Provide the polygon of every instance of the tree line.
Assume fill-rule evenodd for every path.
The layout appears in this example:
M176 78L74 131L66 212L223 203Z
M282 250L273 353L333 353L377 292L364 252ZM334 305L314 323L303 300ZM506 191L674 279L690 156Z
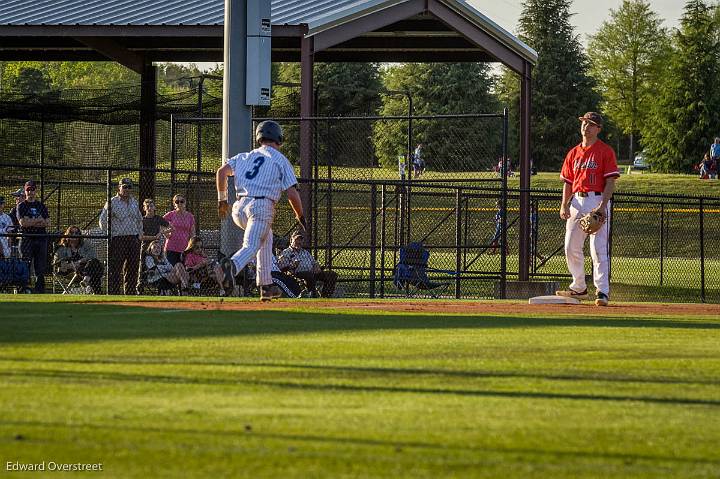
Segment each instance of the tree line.
M703 0L687 0L678 29L669 30L647 0L624 0L589 38L585 49L571 24L571 0L524 0L516 36L538 52L539 60L533 71L532 94L531 149L534 165L541 170L557 170L567 150L579 141L578 116L587 111L601 111L607 120L602 136L627 161L642 149L656 171L687 172L702 156L715 136L720 136L720 90L717 86L720 62L720 7ZM468 63L388 64L366 63L316 64L315 74L318 115L406 115L410 96L415 114L498 113L506 106L510 109L511 122L509 151L516 159L519 141L519 77L508 70L499 71L486 64ZM116 64L81 62L1 62L0 67L0 89L33 92L55 89L80 88L107 88L139 81L138 75ZM373 157L376 163L391 168L406 151L404 127L400 121L358 125L351 139L339 124L326 124L320 154L335 157ZM469 168L448 143L460 135L466 143L480 142L489 135L500 136L494 128L478 129L473 124L451 134L440 126L419 122L414 135L416 142L425 142L433 153L448 160L447 169ZM200 72L195 65L164 64L159 68L159 89L165 93L196 88ZM286 85L299 81L299 64L274 64L273 81ZM221 66L211 73L222 75Z

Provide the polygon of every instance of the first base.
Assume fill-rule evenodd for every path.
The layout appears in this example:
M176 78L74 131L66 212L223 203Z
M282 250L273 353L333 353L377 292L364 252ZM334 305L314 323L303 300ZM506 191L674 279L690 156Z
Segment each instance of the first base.
M530 298L528 301L529 304L567 304L574 305L581 304L579 300L575 298L553 295L546 295L544 296L538 296Z

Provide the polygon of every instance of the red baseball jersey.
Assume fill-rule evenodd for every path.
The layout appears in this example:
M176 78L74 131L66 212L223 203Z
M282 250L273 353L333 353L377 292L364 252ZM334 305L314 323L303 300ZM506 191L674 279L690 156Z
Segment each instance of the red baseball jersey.
M590 147L583 147L581 143L569 151L565 158L560 175L561 179L572 186L572 192L600 192L604 190L607 178L620 176L615 153L610 146L598 139Z

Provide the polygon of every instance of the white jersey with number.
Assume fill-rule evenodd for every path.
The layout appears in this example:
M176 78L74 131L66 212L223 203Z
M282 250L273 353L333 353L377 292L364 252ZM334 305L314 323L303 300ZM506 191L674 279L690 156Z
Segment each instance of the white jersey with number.
M280 199L281 193L297 183L294 171L288 159L281 153L273 147L265 145L246 153L241 153L230 158L227 162L233 170L236 191L239 196L264 197L276 202Z

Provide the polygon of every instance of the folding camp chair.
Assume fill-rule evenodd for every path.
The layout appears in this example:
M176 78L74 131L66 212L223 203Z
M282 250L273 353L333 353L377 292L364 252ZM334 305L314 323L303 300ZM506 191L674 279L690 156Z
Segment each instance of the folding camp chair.
M428 263L430 252L419 242L412 242L400 249L400 257L395 269L394 274L393 284L408 297L426 295L436 298L445 292L450 283L448 282L437 282L431 281L427 275L428 271L449 274L456 274L452 271L448 271L432 269L428 267Z

